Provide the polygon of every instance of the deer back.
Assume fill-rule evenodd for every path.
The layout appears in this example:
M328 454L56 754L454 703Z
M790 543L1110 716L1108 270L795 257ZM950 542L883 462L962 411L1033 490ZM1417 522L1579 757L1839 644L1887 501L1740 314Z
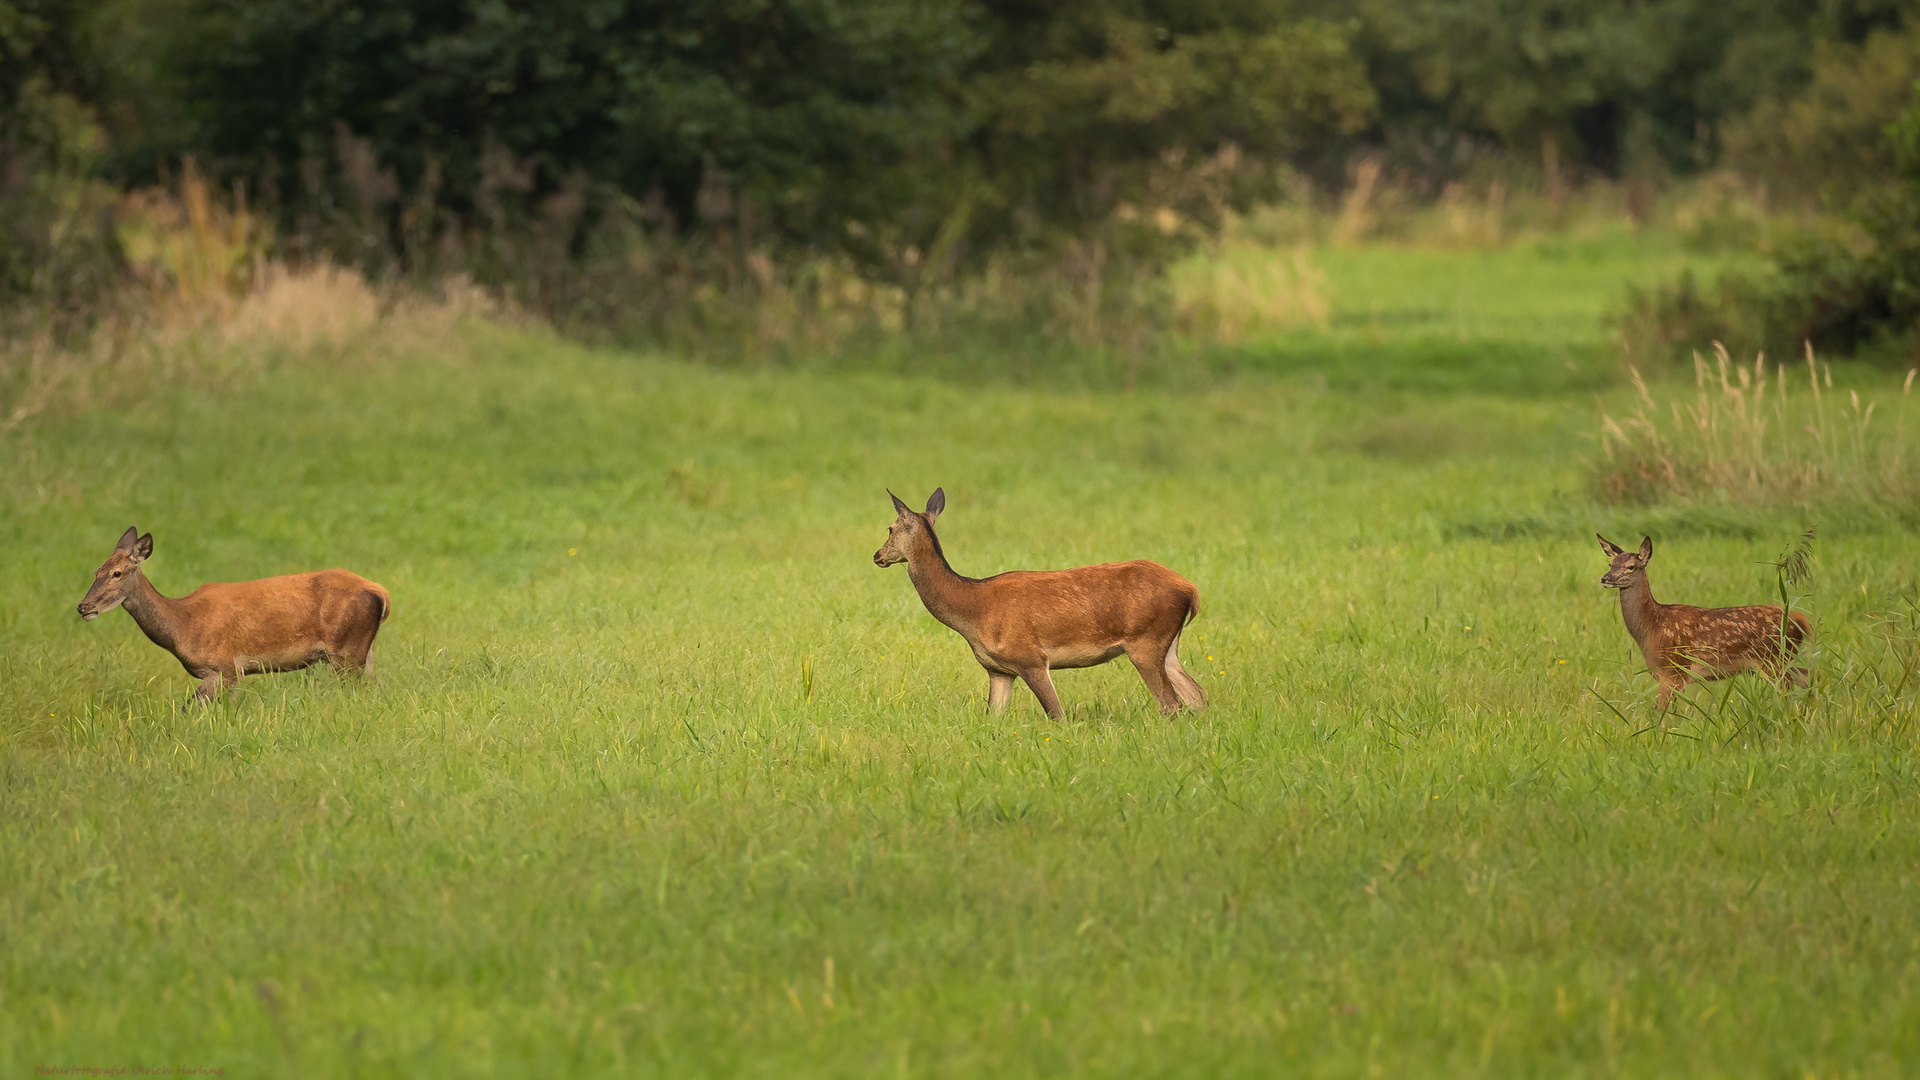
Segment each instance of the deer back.
M366 616L366 596L377 598L381 622L390 614L390 599L384 587L349 571L334 569L232 583L208 583L177 602L182 616L176 632L179 651L212 656L252 655L269 656L334 640L352 623Z
M986 600L982 630L989 632L1005 624L1018 623L1043 646L1059 646L1084 642L1125 640L1158 631L1172 632L1198 612L1198 590L1191 582L1164 566L1144 559L1054 571L1013 571L985 579L979 583Z

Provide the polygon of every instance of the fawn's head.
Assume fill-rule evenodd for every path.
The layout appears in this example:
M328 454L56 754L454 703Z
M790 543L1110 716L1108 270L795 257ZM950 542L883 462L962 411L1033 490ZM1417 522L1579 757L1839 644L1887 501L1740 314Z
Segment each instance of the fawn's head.
M933 530L933 522L944 509L945 498L943 488L937 488L929 498L924 512L916 512L889 491L897 516L890 526L887 540L873 556L876 566L884 567L907 561L909 549L919 543L931 543L934 551L939 554L939 544Z
M130 527L120 538L113 552L97 571L93 584L78 606L78 612L84 620L90 621L120 605L132 592L140 564L153 553L152 534L140 535L136 527Z
M1607 588L1620 589L1630 588L1644 571L1652 553L1652 543L1650 537L1644 537L1638 550L1629 552L1610 542L1603 536L1598 536L1603 550L1611 562L1609 570L1600 580L1600 584Z

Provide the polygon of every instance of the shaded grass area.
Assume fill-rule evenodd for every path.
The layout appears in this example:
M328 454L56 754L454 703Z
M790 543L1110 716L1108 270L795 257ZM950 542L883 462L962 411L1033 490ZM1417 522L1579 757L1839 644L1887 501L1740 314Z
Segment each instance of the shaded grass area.
M1594 391L1614 385L1620 371L1618 348L1606 323L1630 283L1644 285L1691 267L1712 265L1714 258L1685 250L1670 232L1634 231L1621 224L1590 233L1521 241L1502 248L1455 250L1377 245L1317 249L1312 260L1327 276L1330 312L1326 327L1264 336L1241 345L1210 351L1216 369L1303 375L1337 389L1512 393L1535 396Z
M0 596L0 1067L186 1064L250 1073L907 1075L1496 1073L1901 1075L1920 1052L1920 785L1910 687L1867 696L1854 668L1869 658L1898 678L1900 615L1917 597L1909 533L1859 528L1824 541L1815 694L1788 698L1750 680L1708 688L1662 732L1589 535L1647 520L1576 500L1591 411L1555 398L1357 396L1275 381L1183 396L975 390L935 381L714 372L478 328L464 359L334 371L287 368L214 396L180 394L15 440L0 545L13 569ZM883 486L919 497L939 483L950 493L942 540L962 573L1154 557L1199 583L1205 612L1182 649L1215 708L1167 723L1123 666L1061 675L1070 721L1052 725L1024 692L1001 718L984 714L985 680L958 640L924 613L904 576L870 565L890 514ZM71 610L118 531L135 521L157 537L150 575L173 596L199 583L341 564L387 584L396 604L367 683L316 673L250 679L217 709L181 708L190 681L121 614L82 625ZM1765 521L1663 541L1653 572L1657 596L1709 604L1764 600L1777 530ZM1459 522L1528 520L1548 506L1582 530L1479 539Z
M929 296L913 330L902 333L897 320L855 320L824 336L807 334L792 297L749 306L753 317L729 331L723 319L696 338L703 361L735 370L793 369L818 375L885 374L984 385L1099 391L1153 389L1187 392L1283 377L1311 388L1379 394L1490 394L1543 398L1606 390L1621 383L1621 355L1611 319L1625 307L1627 292L1690 268L1707 273L1724 257L1687 249L1673 234L1610 221L1562 235L1518 240L1500 247L1456 248L1387 245L1286 247L1233 239L1180 262L1166 281L1112 282L1097 290L1059 276L996 279L978 295Z

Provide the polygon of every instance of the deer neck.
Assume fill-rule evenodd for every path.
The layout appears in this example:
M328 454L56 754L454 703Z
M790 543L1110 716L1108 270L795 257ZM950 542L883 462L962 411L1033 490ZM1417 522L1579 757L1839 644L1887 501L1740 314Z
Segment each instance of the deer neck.
M1656 617L1659 606L1652 596L1647 575L1643 572L1636 576L1630 585L1620 591L1623 619L1626 627L1637 644L1645 651L1649 634Z
M923 538L917 538L908 551L907 565L909 577L928 610L936 619L965 636L976 623L978 611L977 582L957 574L947 561L937 539L929 529Z
M178 630L186 618L179 601L163 597L137 568L132 591L121 605L151 641L172 653L179 638Z

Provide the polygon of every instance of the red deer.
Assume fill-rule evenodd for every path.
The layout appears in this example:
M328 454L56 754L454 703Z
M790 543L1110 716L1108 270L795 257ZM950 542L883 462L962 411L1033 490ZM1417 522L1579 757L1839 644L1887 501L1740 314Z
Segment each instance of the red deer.
M1705 609L1693 606L1660 604L1653 599L1645 570L1653 552L1651 538L1644 538L1638 550L1629 553L1601 536L1599 540L1612 565L1599 582L1605 587L1620 590L1624 622L1659 684L1657 704L1664 711L1675 692L1682 690L1692 681L1714 681L1749 670L1802 687L1807 683L1807 670L1788 664L1810 631L1808 619L1798 611L1784 617L1781 607L1766 605Z
M1049 673L1054 669L1092 667L1126 654L1167 716L1182 707L1204 708L1207 695L1180 665L1177 648L1185 624L1198 614L1198 589L1162 564L1141 560L1056 571L1013 571L978 580L959 575L949 566L933 525L946 503L943 489L936 489L923 512L915 512L889 491L897 513L886 542L873 556L877 567L906 562L910 579L931 615L964 637L989 677L989 708L997 714L1007 705L1015 676L1023 680L1053 720L1065 715Z
M243 675L297 670L324 660L341 672L365 669L378 630L391 611L388 593L382 586L340 568L243 582L203 584L186 597L174 600L161 595L140 570L153 551L153 538L129 527L99 571L77 611L87 622L121 605L151 641L174 655L191 675L202 680L195 695L202 700L214 698Z

